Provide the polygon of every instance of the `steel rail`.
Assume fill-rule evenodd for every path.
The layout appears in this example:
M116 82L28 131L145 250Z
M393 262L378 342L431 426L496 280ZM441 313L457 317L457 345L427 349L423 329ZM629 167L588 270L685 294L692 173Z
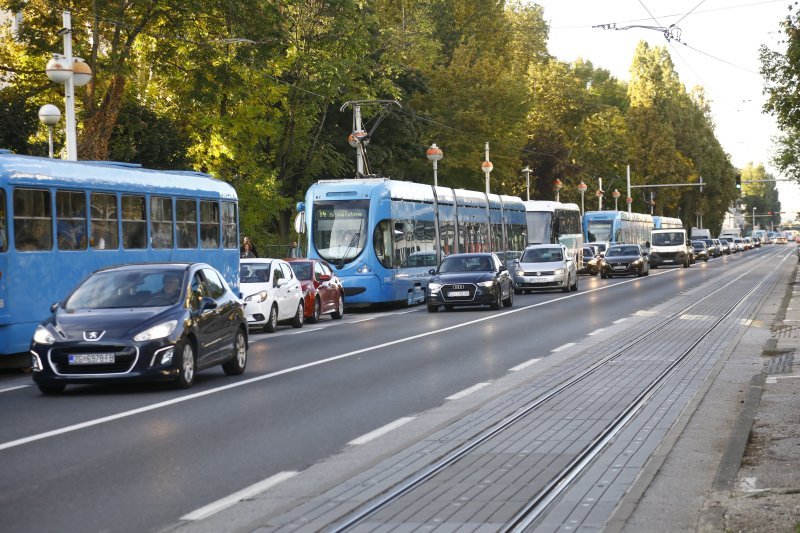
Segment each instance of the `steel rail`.
M324 531L331 533L339 533L347 530L421 485L466 456L472 450L508 429L559 394L585 379L636 346L646 341L696 306L737 282L755 268L748 265L737 265L737 269L747 268L747 270L681 310L667 316L663 323L621 347L585 370L563 381L518 410L468 439L462 444L421 470L403 480L376 498L363 504ZM520 512L509 522L530 524L524 517L537 511L536 518L558 495L548 499L546 493L558 489L559 495L568 485L567 477L571 480L580 473L577 463L582 463L582 467L592 461L588 457L584 462L579 459L587 454L582 451L575 460L566 467ZM655 385L662 379L660 374L618 418L624 418L622 426L637 413L656 389ZM689 353L758 287L764 282L765 277L751 289L744 298L740 299L689 348ZM603 447L614 435L603 437L605 430L583 450L603 442ZM673 371L688 353L671 364L665 372ZM565 474L569 469L574 475ZM546 500L546 505L540 506Z

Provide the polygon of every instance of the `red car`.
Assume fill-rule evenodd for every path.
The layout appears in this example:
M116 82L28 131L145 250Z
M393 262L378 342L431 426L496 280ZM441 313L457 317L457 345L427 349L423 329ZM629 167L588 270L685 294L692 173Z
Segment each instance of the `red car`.
M333 319L341 319L344 313L344 290L340 280L332 271L330 267L326 262L314 259L298 259L290 258L286 260L290 265L301 284L304 295L304 316L309 323L318 322L322 314L330 314Z

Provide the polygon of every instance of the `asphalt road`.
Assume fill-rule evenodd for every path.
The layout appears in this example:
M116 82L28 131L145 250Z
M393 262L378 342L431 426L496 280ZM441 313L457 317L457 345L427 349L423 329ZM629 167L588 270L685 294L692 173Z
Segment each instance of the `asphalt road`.
M479 308L429 314L423 306L347 314L340 322L326 319L298 330L284 325L277 333L252 335L246 374L228 379L219 368L199 373L194 389L180 392L161 385L113 386L72 386L60 397L42 397L26 376L0 379L0 521L3 531L156 531L178 521L182 516L283 471L299 471L341 450L347 443L389 423L437 407L454 394L505 375L510 369L534 358L544 358L569 343L576 342L632 314L646 310L716 277L729 266L786 250L773 246L699 263L689 268L660 268L643 278L610 278L580 276L578 293L555 292L515 296L514 307L497 311Z

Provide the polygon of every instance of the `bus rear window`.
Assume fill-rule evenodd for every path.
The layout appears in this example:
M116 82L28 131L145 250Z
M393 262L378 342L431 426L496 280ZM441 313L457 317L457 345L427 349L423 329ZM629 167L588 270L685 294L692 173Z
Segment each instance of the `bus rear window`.
M38 189L15 189L14 194L14 221L15 247L20 251L40 251L52 249L52 216L50 191Z
M224 248L234 248L238 249L236 204L232 202L222 202L223 242Z

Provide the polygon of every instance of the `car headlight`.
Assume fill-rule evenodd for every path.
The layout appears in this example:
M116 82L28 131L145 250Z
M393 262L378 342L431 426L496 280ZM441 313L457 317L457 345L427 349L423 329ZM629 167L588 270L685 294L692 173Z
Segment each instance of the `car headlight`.
M430 282L428 285L430 292L437 292L441 289L442 285L442 284L434 282Z
M641 259L638 259L634 261L633 260L632 265L636 266L641 265L642 262Z
M34 333L33 337L33 341L38 344L48 345L52 345L56 340L54 336L49 329L42 325L38 325Z
M495 283L494 280L488 280L490 281L486 281L477 283L477 285L481 287L488 288L492 287Z
M562 275L565 273L565 269L563 268L559 268L554 271L554 274L557 276Z
M163 338L171 334L175 329L177 325L177 320L171 320L154 326L134 336L133 341L139 342Z
M268 291L264 290L257 293L250 295L245 298L245 302L249 302L260 303L265 301L268 297Z
M524 270L518 268L518 269L515 270L515 274L518 276L523 276L524 274Z

